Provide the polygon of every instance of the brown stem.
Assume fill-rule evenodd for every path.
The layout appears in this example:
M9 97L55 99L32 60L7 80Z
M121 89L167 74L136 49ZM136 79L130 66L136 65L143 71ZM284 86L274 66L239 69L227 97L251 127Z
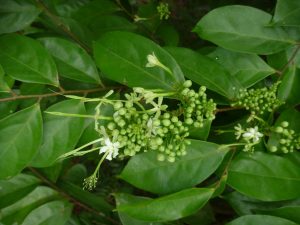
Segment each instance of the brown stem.
M38 98L38 99L55 96L70 94L82 94L87 95L85 94L96 92L113 89L118 89L121 87L109 87L105 88L101 87L101 88L90 89L84 90L70 90L57 92L44 94L28 95L18 95L10 97L0 99L0 102L4 102L18 100L23 99Z
M223 112L236 110L243 109L243 107L239 106L235 106L237 107L232 107L220 108L215 110L215 113L218 113Z
M229 167L236 152L236 148L234 148L228 161L225 168L224 169L220 177L220 179L216 184L215 189L216 189L220 186L222 177L226 175L227 175Z
M45 177L38 171L34 168L30 167L28 167L31 172L37 177L45 184L55 190L64 198L71 202L75 205L89 212L99 216L104 217L108 220L114 224L118 225L120 224L116 221L108 217L103 213L100 211L96 210L81 202L75 198L66 193L65 191L61 189L52 182Z
M287 69L288 69L289 65L293 63L295 58L297 54L300 49L300 45L298 45L297 48L296 48L288 61L279 72L278 70L277 72L279 75L279 80L281 77Z
M71 31L63 22L60 18L51 12L48 8L43 2L42 0L36 0L36 2L39 8L41 8L45 13L52 21L52 22L64 32L72 39L76 42L89 53L91 53L92 52L90 48L85 44L72 32Z

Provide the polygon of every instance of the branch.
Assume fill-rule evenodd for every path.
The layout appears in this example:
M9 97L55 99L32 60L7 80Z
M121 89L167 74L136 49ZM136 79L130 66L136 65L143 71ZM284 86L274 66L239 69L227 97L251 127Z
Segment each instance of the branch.
M220 108L215 110L215 114L222 112L230 111L242 109L244 108L240 106L235 106L237 107L232 107Z
M45 94L27 95L17 95L10 97L0 99L0 102L4 102L17 100L24 99L36 98L40 99L49 97L62 95L69 94L83 94L85 95L89 93L98 92L108 90L122 88L120 87L108 87L104 88L102 87L100 88L91 89L83 90L69 90L65 91L63 90L59 92L49 93Z
M287 63L285 64L281 70L277 71L278 75L279 73L279 78L281 78L281 77L287 69L288 69L289 65L293 63L295 58L296 57L298 52L300 49L300 45L298 45L296 49L294 51Z
M45 177L38 171L35 169L31 167L28 167L31 172L36 176L45 184L55 190L63 197L74 204L75 205L87 211L99 216L104 217L108 220L114 224L118 225L120 224L116 221L107 216L103 213L92 208L66 193L65 191L61 189L52 182Z

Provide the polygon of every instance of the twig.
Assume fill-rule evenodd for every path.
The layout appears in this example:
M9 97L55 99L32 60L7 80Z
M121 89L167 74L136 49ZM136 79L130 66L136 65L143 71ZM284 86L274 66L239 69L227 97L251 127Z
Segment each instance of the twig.
M298 45L296 49L294 51L287 63L285 64L281 70L277 71L277 72L279 75L279 80L281 77L288 68L290 64L292 64L297 54L300 49L300 45Z
M65 191L61 189L52 182L45 177L38 171L35 169L31 167L28 167L31 172L36 176L45 184L57 191L60 195L77 206L87 211L99 216L104 217L108 220L114 224L118 225L120 224L116 221L108 217L102 212L94 209L83 203L79 201L75 198L66 193Z
M215 113L218 113L223 112L236 110L243 109L243 107L239 106L235 106L237 107L232 107L220 108L215 110Z
M52 13L44 3L40 0L36 0L37 5L38 5L52 21L57 27L61 28L61 30L65 32L68 36L76 42L89 53L91 53L92 52L90 48L85 44L72 32L71 31L63 22L59 17Z
M57 92L44 94L28 95L18 95L10 97L0 99L0 102L4 102L18 100L22 99L39 98L37 99L45 98L49 97L62 95L69 94L85 94L102 91L110 89L117 89L121 87L108 87L104 88L102 87L100 88L91 89L83 90L69 90Z

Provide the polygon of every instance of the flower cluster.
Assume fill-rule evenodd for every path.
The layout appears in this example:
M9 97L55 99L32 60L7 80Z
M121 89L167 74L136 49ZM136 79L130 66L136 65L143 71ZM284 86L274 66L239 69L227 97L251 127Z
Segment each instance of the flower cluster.
M294 130L288 128L289 124L287 121L283 121L280 125L275 127L274 131L277 135L277 139L279 140L279 146L272 146L268 149L272 152L276 152L279 150L284 153L287 153L292 152L297 149L300 149L300 138L299 134L296 134Z
M238 125L233 128L235 128L235 132L236 138L237 140L241 139L245 142L243 151L249 152L253 152L254 148L254 145L258 144L263 136L263 134L259 131L257 126L244 129L242 127L239 123Z
M169 17L171 13L169 10L169 6L168 3L164 3L162 2L157 6L157 10L159 14L160 18L160 20L164 20L163 19L167 20Z
M204 121L205 120L211 120L215 119L215 115L216 105L213 101L212 99L207 100L207 96L205 92L206 91L206 87L205 86L201 86L198 91L199 92L196 92L192 89L188 89L191 87L192 83L191 81L186 81L184 84L184 88L181 92L182 109L184 113L184 123L188 125L192 125L197 128L203 127Z
M239 106L243 107L247 110L251 111L251 114L258 115L262 115L266 113L267 112L271 112L282 104L284 103L278 99L276 95L279 82L277 82L269 88L266 87L258 89L251 89L249 90L243 89L239 91L239 96L237 101L232 104L232 106Z

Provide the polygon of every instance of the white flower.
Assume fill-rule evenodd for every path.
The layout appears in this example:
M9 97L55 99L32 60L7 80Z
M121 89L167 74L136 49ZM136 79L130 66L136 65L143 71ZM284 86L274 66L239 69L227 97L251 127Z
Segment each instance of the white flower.
M146 65L146 67L151 67L160 66L161 63L160 63L158 59L154 53L153 51L152 54L147 55L147 59L148 61Z
M239 139L244 132L244 131L241 125L239 124L236 125L238 126L234 126L235 131L236 139Z
M247 128L247 130L242 136L246 139L250 140L251 139L254 141L252 142L257 142L259 141L262 136L263 138L263 134L258 131L258 127L256 126L253 128Z
M118 142L111 142L111 141L108 137L104 139L104 141L105 145L100 148L99 154L103 153L107 153L106 159L111 160L113 159L111 158L115 158L118 154L119 149L120 147L120 143Z
M148 122L147 120L148 136L152 136L152 133L155 137L157 135L157 131L160 127L158 121L158 120L151 118L149 118Z

